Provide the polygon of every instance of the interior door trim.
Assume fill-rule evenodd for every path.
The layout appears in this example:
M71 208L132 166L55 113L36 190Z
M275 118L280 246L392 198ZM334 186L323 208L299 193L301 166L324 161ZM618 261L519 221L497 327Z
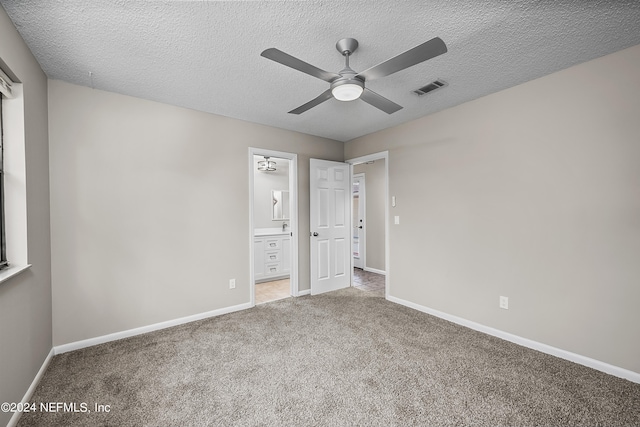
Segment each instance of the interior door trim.
M253 159L254 155L261 156L267 156L286 159L290 161L289 176L290 206L290 212L289 229L291 233L291 260L290 283L290 291L292 296L296 297L300 295L299 286L299 260L298 249L299 231L298 208L298 179L297 154L293 153L277 151L259 148L249 147L248 152L249 194L249 259L250 307L255 306L254 252L254 183L255 167Z
M351 164L350 165L350 171L353 176L353 166L370 161L385 159L385 165L384 172L385 176L385 269L386 273L385 278L385 298L389 300L392 285L391 276L390 250L389 241L390 216L389 175L389 151L383 151L349 159L344 162ZM353 257L351 257L351 283L353 287ZM353 229L351 234L351 240L353 240ZM353 216L353 212L351 212L351 216Z

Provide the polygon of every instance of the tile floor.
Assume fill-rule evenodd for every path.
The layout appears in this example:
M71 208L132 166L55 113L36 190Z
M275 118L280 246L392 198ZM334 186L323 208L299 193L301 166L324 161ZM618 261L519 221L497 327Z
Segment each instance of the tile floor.
M357 289L365 291L384 291L385 287L385 276L383 275L370 272L358 268L354 268L354 275L353 286Z
M255 303L258 304L290 297L291 296L290 289L290 279L285 279L260 283L256 284L255 295Z
M273 281L256 284L255 297L255 303L259 304L290 297L290 283L289 279L283 279L281 280ZM357 289L364 291L379 291L384 295L385 283L385 276L379 274L368 272L354 267L354 279L353 286Z

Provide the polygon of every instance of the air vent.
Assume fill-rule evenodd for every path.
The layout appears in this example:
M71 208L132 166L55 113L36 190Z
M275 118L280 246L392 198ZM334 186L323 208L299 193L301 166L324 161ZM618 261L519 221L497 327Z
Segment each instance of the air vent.
M413 92L420 96L429 93L446 86L449 84L443 80L439 79L436 80L414 91Z

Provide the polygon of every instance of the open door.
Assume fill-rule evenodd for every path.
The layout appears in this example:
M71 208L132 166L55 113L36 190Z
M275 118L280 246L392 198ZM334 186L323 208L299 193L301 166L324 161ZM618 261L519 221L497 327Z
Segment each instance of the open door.
M350 286L351 274L351 252L350 248L351 228L351 190L350 169L349 165L345 163L314 159L310 159L310 250L311 294L314 295Z
M352 185L353 215L352 221L353 231L353 266L357 268L364 269L365 265L365 254L366 244L365 240L366 236L364 228L365 224L365 199L366 195L365 182L365 175L361 173L353 175Z

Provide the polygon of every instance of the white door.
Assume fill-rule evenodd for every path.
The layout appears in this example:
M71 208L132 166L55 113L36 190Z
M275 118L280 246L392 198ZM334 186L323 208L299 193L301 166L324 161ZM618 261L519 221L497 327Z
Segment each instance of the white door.
M350 286L350 264L351 259L350 242L351 220L350 215L351 185L349 165L345 163L314 159L310 159L310 247L311 293L313 295L343 288Z
M362 269L364 268L365 248L365 234L364 230L365 214L365 199L366 195L365 182L365 174L354 174L352 191L353 197L353 218L352 222L353 228L353 255L353 266Z

